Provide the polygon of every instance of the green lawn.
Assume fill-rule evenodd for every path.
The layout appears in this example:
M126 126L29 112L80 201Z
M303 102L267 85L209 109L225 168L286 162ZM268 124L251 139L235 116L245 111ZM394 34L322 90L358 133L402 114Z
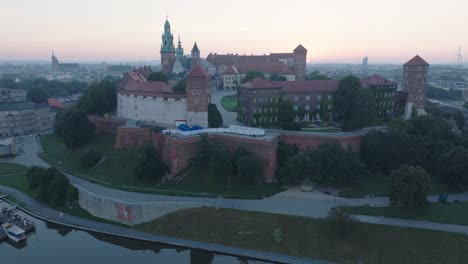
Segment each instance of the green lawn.
M299 217L253 212L224 209L199 208L181 211L135 227L136 229L155 234L214 243L296 256L322 259L342 263L397 263L414 264L423 263L427 264L446 263L468 263L468 237L464 235L442 232L359 223L355 232L346 237L336 237L330 230L326 221ZM273 231L278 228L281 232L281 242L276 243L273 238Z
M233 112L237 112L238 102L238 100L237 95L228 95L221 98L221 104L223 108L227 111Z
M27 171L28 167L22 165L11 163L0 163L0 176L5 175L13 174L22 173Z
M432 203L429 208L421 212L416 212L413 210L407 210L396 207L372 207L368 206L354 207L343 207L343 210L348 213L376 216L382 216L386 217L407 219L428 221L442 223L455 224L468 225L468 202L453 202L445 204L437 203Z
M233 186L231 192L225 184L216 183L212 177L208 177L204 172L192 171L188 170L188 176L181 182L177 184L166 183L166 184L151 185L143 183L134 175L133 171L138 161L137 157L142 149L134 148L123 150L113 150L115 140L115 136L111 135L98 135L93 144L89 144L73 152L66 148L62 140L53 134L42 136L41 141L44 152L41 156L45 161L52 165L101 185L109 186L115 188L129 191L179 196L212 197L221 196L228 198L235 198L256 199L265 197L284 190L279 184L265 184L254 186ZM95 167L88 169L81 169L80 160L81 155L92 148L104 155L105 155L104 161Z
M366 178L365 178L356 183L344 188L340 193L340 196L344 197L353 198L359 198L371 195L372 194L375 196L389 196L390 190L388 182L388 178L382 175L376 175ZM431 185L430 194L438 194L450 192L447 186L439 177L436 176L432 178Z

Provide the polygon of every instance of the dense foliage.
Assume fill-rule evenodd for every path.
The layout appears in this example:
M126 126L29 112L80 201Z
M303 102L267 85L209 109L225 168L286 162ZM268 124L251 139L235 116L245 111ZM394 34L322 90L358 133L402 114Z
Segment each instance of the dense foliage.
M375 95L368 89L362 89L360 80L354 76L348 76L340 81L338 89L335 93L335 108L337 119L341 121L343 130L352 130L371 125L375 118Z
M60 208L65 206L72 207L77 206L78 196L78 191L70 185L68 180L64 174L57 169L53 167L46 169L34 166L27 171L27 178L30 189L38 191L38 196L39 200L53 207Z
M307 81L308 80L329 80L332 79L327 76L322 74L317 70L316 70L314 71L313 71L309 74L306 76Z
M41 88L33 87L35 88L32 88L27 91L27 95L26 98L31 101L35 103L47 103L49 97L45 89Z
M439 158L438 165L438 172L442 179L453 189L460 191L465 191L468 186L468 151L462 147L457 147L444 154Z
M88 114L102 114L107 113L113 111L116 107L117 102L116 89L116 84L112 82L104 81L100 81L102 82L92 84L86 91L80 99L77 106L77 108Z
M279 178L282 183L291 184L295 184L305 180L309 180L315 183L326 186L345 186L356 182L362 177L368 176L368 172L364 163L361 162L358 155L350 150L345 150L336 142L320 144L317 148L304 151L300 151L294 147L290 147L280 141L278 149Z
M434 172L435 167L441 155L445 153L455 146L462 143L461 137L453 133L451 123L445 119L426 116L422 116L407 121L399 120L394 120L390 123L386 132L371 132L362 138L360 155L362 159L374 173L381 172L388 173L406 164L416 166L420 166L430 173Z
M154 72L146 79L149 81L156 81L168 83L168 78L163 72L159 71L160 72Z
M257 71L248 71L246 74L245 78L242 81L242 83L245 83L255 79L255 78L259 78L266 79L265 74L263 72Z
M148 145L143 148L143 154L137 158L140 160L134 170L134 175L145 182L153 184L158 183L162 177L166 174L168 170L167 165L163 162L161 158L155 149L150 145Z
M392 172L390 176L391 181L390 184L391 191L390 196L390 200L398 206L408 208L426 208L429 204L427 198L430 188L431 177L423 168L416 166L416 167L404 165L398 169Z
M263 167L261 162L254 156L243 148L237 148L234 152L230 150L223 144L209 139L207 135L203 135L200 144L200 155L192 160L192 164L195 169L202 170L207 170L209 174L214 175L219 183L227 184L230 188L233 184L244 185L253 185L259 183L263 174Z
M223 121L222 116L218 109L217 108L216 104L209 104L208 107L208 126L211 128L215 128L222 127L223 125Z
M31 90L34 89L36 90L33 94L37 93L46 94L47 97L65 96L70 95L76 93L80 93L84 91L87 87L87 83L78 81L64 82L56 80L52 80L50 81L44 78L38 78L34 79L22 79L21 82L16 82L12 79L0 79L0 87L15 89ZM31 98L35 99L37 97L35 95L31 95ZM40 92L36 92L39 90L41 90Z
M287 81L287 78L278 74L279 73L272 73L269 78L270 81Z
M54 130L56 135L63 138L65 144L69 149L75 150L84 145L90 142L94 139L95 131L95 125L91 123L88 119L87 115L83 112L74 108L70 108L62 111L57 114L56 117Z
M436 88L432 86L428 85L427 89L426 90L426 96L429 98L440 100L463 100L463 91L461 90L455 89L451 89L447 90L440 88Z
M173 91L176 92L181 92L181 93L186 91L186 81L185 79L179 82L173 87Z
M278 104L278 123L281 128L287 130L300 130L301 125L297 122L295 122L296 113L295 112L292 103L282 97L281 97Z
M102 155L93 149L90 149L84 154L80 157L80 163L81 167L86 168L90 168L94 166L102 159Z

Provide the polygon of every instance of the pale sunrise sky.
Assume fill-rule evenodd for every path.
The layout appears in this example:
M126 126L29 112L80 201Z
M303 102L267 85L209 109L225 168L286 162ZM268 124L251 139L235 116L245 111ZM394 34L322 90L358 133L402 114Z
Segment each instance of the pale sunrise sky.
M370 63L402 63L418 53L431 63L455 63L459 44L468 51L468 0L299 0L280 1L266 0L238 0L234 1L210 0L0 0L0 60L49 60L52 48L61 62L100 61L114 62L158 60L164 21L168 13L176 43L179 33L186 53L190 51L196 40L204 58L211 52L223 53L258 54L274 52L290 52L301 42L308 50L308 63L339 62L359 63L364 56L370 56Z

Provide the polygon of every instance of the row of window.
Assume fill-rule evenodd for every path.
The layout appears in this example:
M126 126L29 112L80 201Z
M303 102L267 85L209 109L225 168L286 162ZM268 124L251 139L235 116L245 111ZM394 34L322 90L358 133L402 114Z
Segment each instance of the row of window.
M300 101L298 100L303 99L299 96L294 96L294 101ZM318 101L322 100L322 96L321 95L317 95L316 98L317 102ZM311 96L305 96L305 101L309 101L311 100ZM334 99L333 98L333 96L331 95L327 95L327 99L330 100Z
M386 92L382 94L382 93L377 94L377 98L383 98L392 97L396 94L393 92Z

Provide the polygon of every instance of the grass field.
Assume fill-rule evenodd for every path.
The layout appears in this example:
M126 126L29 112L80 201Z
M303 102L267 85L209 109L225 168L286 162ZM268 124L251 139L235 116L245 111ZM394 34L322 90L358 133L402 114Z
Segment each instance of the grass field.
M138 161L137 157L142 149L136 148L121 150L113 150L115 139L114 135L98 135L93 144L89 144L73 152L66 148L61 139L51 134L40 137L44 152L41 156L45 161L52 165L89 180L102 185L129 191L179 196L212 197L221 196L229 198L257 199L272 195L285 189L278 184L265 184L254 186L233 186L230 191L226 184L219 184L213 178L208 176L204 171L186 170L188 174L184 180L176 184L167 183L165 184L151 185L143 183L134 174L134 169ZM105 156L104 162L92 168L88 169L81 168L80 161L80 157L90 149L94 149Z
M222 244L226 245L303 257L323 259L340 263L397 263L414 264L423 263L427 264L446 263L468 263L468 236L442 232L384 226L359 223L355 232L346 237L336 237L329 227L325 220L321 220L272 214L223 209L199 208L181 211L156 220L152 222L136 226L136 229L155 234ZM277 244L272 236L275 229L281 230L281 241Z
M359 198L371 195L378 196L389 196L390 190L388 182L388 178L382 175L376 175L366 178L365 178L356 183L344 188L340 193L340 196L344 197L353 198ZM449 190L446 184L438 177L433 177L431 183L430 194L436 194L447 193Z
M0 163L0 176L5 175L21 173L23 173L27 171L28 167L22 165L11 163Z
M221 98L221 104L223 108L227 111L233 112L237 112L238 102L238 100L237 95L228 95Z
M437 203L432 203L429 208L421 212L416 212L396 207L378 207L378 208L366 206L356 207L343 207L343 210L348 213L376 216L382 216L386 217L408 219L415 220L419 220L442 223L453 224L468 225L468 202L453 202L445 204Z

